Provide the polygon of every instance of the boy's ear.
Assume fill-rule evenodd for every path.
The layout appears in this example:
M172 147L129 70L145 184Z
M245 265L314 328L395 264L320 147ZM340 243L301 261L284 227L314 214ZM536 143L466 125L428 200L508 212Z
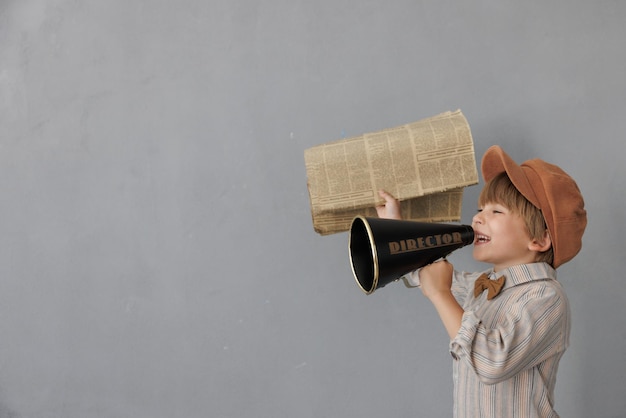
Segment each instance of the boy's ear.
M551 238L547 229L546 229L542 238L540 239L533 239L529 245L529 249L532 251L543 252L547 251L552 246Z

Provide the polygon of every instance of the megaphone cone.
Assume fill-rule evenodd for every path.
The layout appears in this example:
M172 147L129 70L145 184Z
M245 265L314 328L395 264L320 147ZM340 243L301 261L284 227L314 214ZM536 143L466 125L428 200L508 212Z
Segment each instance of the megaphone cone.
M361 290L367 294L371 294L377 289L397 280L406 274L446 256L457 249L470 244L474 242L474 232L471 226L386 219L357 216L352 221L349 236L349 252L353 274Z

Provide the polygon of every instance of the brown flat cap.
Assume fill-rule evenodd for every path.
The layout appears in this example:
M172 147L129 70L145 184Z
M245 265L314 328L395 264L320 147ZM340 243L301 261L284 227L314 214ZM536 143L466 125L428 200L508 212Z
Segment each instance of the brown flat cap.
M519 165L498 146L492 146L485 153L482 160L482 170L483 178L487 182L499 174L506 172L512 183L523 196L542 211L551 237L554 255L553 267L557 267L570 260L580 251L582 244L582 238L587 222L586 212L583 198L577 185L573 179L559 167L539 159L528 160Z

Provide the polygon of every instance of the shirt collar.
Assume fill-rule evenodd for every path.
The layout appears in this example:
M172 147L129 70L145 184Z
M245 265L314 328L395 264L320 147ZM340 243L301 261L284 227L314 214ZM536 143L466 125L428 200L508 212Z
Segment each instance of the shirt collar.
M510 267L495 273L491 270L490 279L496 279L504 275L506 279L503 289L509 288L536 280L556 280L556 270L546 262L539 262L537 263L523 264Z

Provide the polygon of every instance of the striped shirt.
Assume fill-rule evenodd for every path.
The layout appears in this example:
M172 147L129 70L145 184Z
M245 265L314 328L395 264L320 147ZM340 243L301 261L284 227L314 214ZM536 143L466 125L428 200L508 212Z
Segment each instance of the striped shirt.
M487 301L487 291L474 298L474 282L481 273L470 273L454 272L452 290L453 294L464 310L461 328L449 345L453 360L454 402L454 418L555 418L559 416L554 409L554 391L559 361L569 344L571 314L567 297L560 283L556 281L556 271L548 263L534 263L515 266L494 274L492 270L484 272L494 279L506 276L504 287L499 295Z
M455 272L452 291L465 311L460 330L450 344L450 351L453 357L454 399L454 416L458 418L516 417L559 417L554 408L554 388L560 359L569 344L570 320L569 302L561 285L556 280L556 271L547 263L535 263L515 266L494 274L490 272L494 279L503 275L507 277L501 293L488 302L486 291L474 299L474 282L479 274L467 274Z

